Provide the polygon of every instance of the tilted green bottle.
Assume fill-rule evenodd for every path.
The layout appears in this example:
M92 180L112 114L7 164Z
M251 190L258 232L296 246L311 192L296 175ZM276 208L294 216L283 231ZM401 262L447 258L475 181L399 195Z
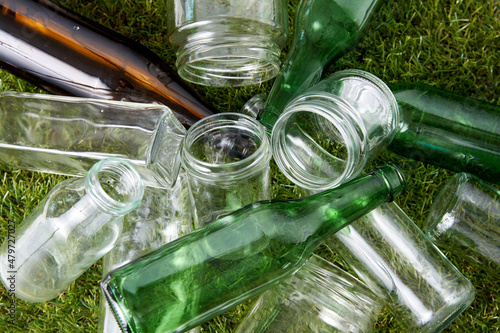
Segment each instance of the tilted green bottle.
M325 192L299 200L258 202L240 209L166 245L139 259L108 274L101 286L124 332L144 333L157 332L180 332L190 329L283 281L297 271L322 241L357 218L400 194L405 186L404 176L397 167L390 165L376 170L372 173Z
M324 67L329 63L338 59L356 43L362 35L364 29L368 24L372 15L383 0L302 0L298 7L295 23L293 44L280 73L276 78L263 111L259 116L260 121L270 133L274 124L284 108L293 97L315 84L321 76Z
M410 83L400 83L389 85L398 103L403 123L399 132L388 148L400 155L458 172L466 172L474 174L482 179L500 184L500 106L441 90L424 84Z

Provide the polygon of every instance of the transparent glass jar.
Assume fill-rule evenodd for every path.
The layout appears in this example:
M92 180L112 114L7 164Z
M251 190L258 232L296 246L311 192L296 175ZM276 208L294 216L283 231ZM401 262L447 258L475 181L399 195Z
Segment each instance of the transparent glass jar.
M344 70L336 73L323 80L289 103L273 127L271 141L274 159L282 172L299 187L312 190L322 190L335 187L359 175L367 163L379 153L386 148L399 129L399 110L394 96L385 83L375 76L367 72L359 70Z
M439 193L432 206L424 226L424 230L434 243L445 250L449 251L451 255L459 256L481 269L483 269L500 280L500 190L472 175L465 173L458 173L449 180Z
M9 124L0 128L0 163L19 169L75 176L84 176L93 164L103 159L113 157L126 159L134 165L146 186L170 187L177 178L180 165L179 155L180 147L186 131L169 108L162 105L100 100L86 98L11 92L1 92L0 97L0 118L3 124Z
M235 333L267 332L274 333L307 332L315 333L330 332L373 332L375 323L385 303L385 299L374 293L362 282L333 264L314 254L300 270L287 280L270 290L259 296L246 315L237 326Z
M281 67L280 54L288 35L288 18L286 0L231 0L220 2L205 0L188 1L184 0L165 0L167 5L167 22L170 44L176 53L177 57L176 63L179 75L185 80L193 83L211 86L238 86L258 83L274 78L278 73Z
M63 181L54 187L14 233L4 242L0 252L1 264L0 277L6 287L13 276L15 283L15 296L29 302L43 302L55 298L100 258L112 249L122 230L123 216L136 208L143 196L143 186L139 175L132 165L123 160L112 158L103 160L95 164L84 178L74 178Z
M355 221L326 240L325 244L336 251L371 289L387 295L389 300L387 304L395 320L403 324L407 332L439 332L455 319L458 315L468 308L474 299L474 287L399 207L394 203L386 203Z
M185 137L181 154L181 164L186 171L195 213L195 226L201 226L248 204L261 200L270 199L271 195L270 164L271 153L268 136L263 127L254 118L238 113L222 113L204 118L193 125L188 131Z

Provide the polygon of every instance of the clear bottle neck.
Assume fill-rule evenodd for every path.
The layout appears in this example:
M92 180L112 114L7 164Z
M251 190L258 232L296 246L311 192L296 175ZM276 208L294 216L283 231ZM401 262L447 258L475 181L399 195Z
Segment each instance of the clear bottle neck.
M140 175L129 163L123 160L115 158L109 158L100 161L93 166L89 171L85 179L85 185L86 191L95 203L103 212L120 216L124 215L136 208L142 198L144 190Z

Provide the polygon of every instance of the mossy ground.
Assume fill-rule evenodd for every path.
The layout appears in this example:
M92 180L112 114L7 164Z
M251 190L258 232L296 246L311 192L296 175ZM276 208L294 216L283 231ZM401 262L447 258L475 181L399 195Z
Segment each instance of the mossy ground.
M496 0L412 0L404 1L388 0L379 10L361 42L340 60L326 69L325 74L341 69L356 68L369 71L388 83L404 81L428 83L440 88L500 105L500 2ZM99 261L57 299L46 303L30 304L16 299L16 317L14 325L8 322L7 309L10 299L4 288L0 289L0 332L96 332L98 320L99 286L101 267ZM140 42L162 57L174 68L175 55L168 45L164 9L161 0L63 0L62 4L120 33ZM1 173L0 239L5 240L8 223L19 224L51 188L64 177L14 170L0 166ZM448 257L476 287L476 298L471 306L445 329L449 332L492 332L500 330L500 283L477 268L471 267L452 253L446 253ZM396 201L410 217L421 227L438 192L453 173L444 169L402 158L387 150L372 165L393 161L402 167L408 179L407 192ZM194 86L192 87L221 111L238 111L247 100L255 94L268 92L273 82L267 82L261 85L239 88L210 88ZM202 332L230 333L245 310L244 304L234 310L203 325ZM273 193L276 198L294 198L298 192L273 164ZM43 92L37 88L5 72L0 72L0 91L11 90L30 92ZM381 332L405 332L404 327L400 327L389 312L379 318L376 329ZM290 29L292 30L297 0L289 0ZM334 259L335 255L325 246L317 250L323 256Z

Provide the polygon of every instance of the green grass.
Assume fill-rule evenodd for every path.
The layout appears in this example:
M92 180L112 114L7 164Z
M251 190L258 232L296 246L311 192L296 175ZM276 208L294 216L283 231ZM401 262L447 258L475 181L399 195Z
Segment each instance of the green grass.
M415 0L399 1L391 0L381 7L362 41L339 61L326 69L327 74L341 69L356 68L369 71L388 83L402 81L421 82L500 105L500 3L496 0ZM8 323L6 313L9 299L4 289L0 290L0 332L96 332L98 319L99 287L101 267L99 261L57 299L46 303L30 304L17 300L17 317L14 325ZM175 56L167 44L165 17L160 0L65 0L61 2L78 12L144 44L174 66ZM0 199L0 239L6 239L8 222L19 224L53 186L65 177L14 170L0 166ZM447 328L446 332L492 332L500 330L500 285L484 272L468 265L452 253L446 253L448 257L476 287L476 298L472 305ZM408 178L407 192L396 201L418 226L422 226L434 198L453 172L399 157L391 152L384 152L372 165L393 161L402 167ZM238 111L246 101L255 94L269 91L272 81L261 85L241 88L218 88L192 87L222 111ZM230 333L247 307L242 306L203 325L202 332ZM278 198L292 198L298 196L298 190L279 172L273 163L273 195ZM0 90L11 90L37 92L41 90L5 72L0 72ZM389 313L383 313L376 326L379 332L405 332L404 328L398 326ZM288 5L291 27L297 0L290 0ZM317 251L327 258L335 258L335 254L325 246Z

